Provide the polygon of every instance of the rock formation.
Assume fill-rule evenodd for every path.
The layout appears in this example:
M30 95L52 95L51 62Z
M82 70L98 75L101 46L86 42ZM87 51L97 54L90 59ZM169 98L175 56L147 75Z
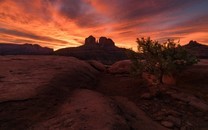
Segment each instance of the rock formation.
M132 130L130 129L140 130L152 129L167 130L166 129L150 118L133 103L126 98L117 97L113 98L95 91L93 88L97 87L97 84L100 73L89 64L85 62L72 57L44 56L0 56L1 65L0 70L0 123L0 130L13 129L18 129L22 130L27 129L39 130L46 129L77 130L77 129L92 130Z
M194 40L190 41L187 45L182 46L191 53L195 55L199 58L208 58L208 46L206 45L201 44L196 41L192 41Z
M131 69L132 63L130 60L121 60L123 61L119 61L115 63L109 67L108 72L112 74L127 74L131 73Z
M115 44L112 39L104 37L100 37L99 39L99 43L98 43L101 47L106 48L110 48L111 46L111 48L115 47Z
M125 52L132 51L124 48L122 48L116 47L115 44L112 39L104 37L100 37L97 44L95 37L91 36L89 36L89 37L85 39L85 43L81 46L77 47L65 48L55 51L55 54L60 55L71 56L84 60L96 60L101 62L105 64L112 64L117 61L122 60L128 59L128 57Z
M106 71L106 66L100 62L95 60L89 60L88 63L94 68L99 71L104 72Z
M91 34L89 37L85 39L85 45L88 46L95 46L96 45L96 41L95 36L94 38Z
M97 47L106 49L109 48L115 48L115 44L113 40L109 38L104 37L100 37L97 44L96 39L94 36L91 35L85 39L85 41L84 46L87 47Z
M188 45L192 47L201 46L203 44L201 44L196 41L191 40L188 44Z
M21 45L15 44L0 43L0 55L46 55L53 54L53 49L48 48L46 47L42 47L36 44L32 45L33 44L25 44Z

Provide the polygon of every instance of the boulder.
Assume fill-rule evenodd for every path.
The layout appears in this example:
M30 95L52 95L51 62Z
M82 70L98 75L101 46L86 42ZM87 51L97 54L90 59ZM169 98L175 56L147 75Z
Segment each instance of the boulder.
M153 96L149 93L143 93L140 97L143 99L151 99L152 97Z
M156 85L157 83L157 79L155 75L147 73L143 73L142 75L144 79L146 79L149 85ZM173 76L169 75L164 75L162 80L163 82L163 84L168 85L175 85L176 83L175 78Z
M164 84L171 85L175 85L176 83L176 82L175 78L171 75L164 75L162 80Z
M53 81L52 85L53 84L61 82L62 87L77 87L82 83L78 81L86 82L93 81L97 72L95 69L84 61L79 60L73 57L67 57L45 56L0 56L1 62L1 67L0 69L1 77L0 90L0 103L9 101L18 100L26 100L35 96L42 89L48 84ZM84 82L82 86L87 86Z
M121 60L123 61L119 61L115 63L109 67L108 72L112 74L127 74L131 72L131 68L132 62L129 60Z
M157 85L157 79L154 75L149 73L144 72L143 71L142 76L147 82L149 86L156 85Z
M98 61L94 60L89 60L88 63L94 68L99 71L104 72L106 71L106 69L105 65Z
M208 104L202 100L192 95L177 91L176 92L169 90L170 91L166 92L174 98L178 100L180 100L187 103L192 106L202 111L208 112Z
M171 128L175 125L170 121L161 121L161 125L162 125L168 128Z
M170 120L173 124L174 123L175 126L180 127L181 127L181 119L177 117L175 117L171 115L170 115L166 118L169 122Z
M151 119L147 114L136 106L133 102L126 98L118 96L117 96L113 98L117 103L121 109L123 113L125 116L125 118L131 126L131 129L134 130L168 130L168 129L160 125L156 122ZM124 130L123 128L122 130Z

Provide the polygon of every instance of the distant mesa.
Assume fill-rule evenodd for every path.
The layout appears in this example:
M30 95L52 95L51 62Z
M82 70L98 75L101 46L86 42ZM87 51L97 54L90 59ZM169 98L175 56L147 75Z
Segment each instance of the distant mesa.
M131 49L121 48L117 47L112 39L105 37L100 37L97 41L94 36L90 35L90 36L86 38L84 44L80 46L76 47L63 48L55 51L53 51L53 49L45 47L41 47L40 45L34 44L26 44L20 45L18 44L0 43L0 55L53 55L51 54L66 56L70 56L75 57L82 60L96 60L103 63L104 64L112 64L118 61L123 60L129 59L128 55L126 54L135 53ZM184 48L199 58L208 58L208 46L204 45L192 40L187 44L182 47Z
M31 44L27 44L27 43L22 45L14 44L4 43L0 43L0 55L48 55L53 54L53 49L45 47L41 47L40 45L34 44L35 45Z
M128 59L128 56L126 55L129 51L134 52L131 50L117 47L112 39L105 37L100 37L97 41L95 37L91 35L92 36L87 37L85 40L84 44L78 47L73 47L58 49L60 50L54 51L52 49L45 47L41 47L40 45L34 44L25 44L21 45L17 44L1 43L0 44L0 55L50 55L52 54L66 56L70 56L75 57L82 60L96 60L101 62L105 64L112 64L116 62L117 61Z
M188 46L193 47L204 46L196 41L191 40L188 44Z
M201 44L196 41L191 40L189 43L183 46L186 50L195 55L199 58L208 58L208 46L206 45Z
M56 53L54 54L67 56L71 56L84 60L96 60L101 62L105 64L112 64L117 61L122 60L128 59L128 56L125 54L129 51L131 51L132 50L117 47L112 39L104 37L100 37L98 41L97 42L95 37L91 35L85 39L85 43L81 46L77 47L73 47L60 49L54 52Z

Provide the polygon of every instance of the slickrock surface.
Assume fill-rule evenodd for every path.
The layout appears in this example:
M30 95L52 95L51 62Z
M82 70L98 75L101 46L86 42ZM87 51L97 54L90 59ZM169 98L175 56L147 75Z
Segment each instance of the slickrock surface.
M46 86L56 80L64 80L60 83L63 84L67 83L72 87L80 87L78 86L72 86L74 84L79 85L79 82L75 82L82 79L87 81L94 77L94 74L98 72L85 62L72 57L66 57L46 56L0 56L0 67L0 102L3 102L13 100L22 100L30 98L34 96ZM71 80L74 82L68 83L69 80ZM66 73L69 77L64 77Z
M95 89L100 83L100 74L105 72L100 72L88 63L71 57L45 56L0 56L0 62L1 67L0 70L0 128L2 130L12 129L16 130L31 129L43 130L47 129L88 130L130 130L145 129L149 130L156 129L162 130L167 129L151 119L143 112L131 101L123 97L112 97L95 91Z
M191 68L179 78L184 80L183 84L180 82L175 85L169 86L161 86L166 88L160 93L153 95L151 91L152 87L148 87L149 81L143 77L134 77L125 71L121 72L111 73L109 69L116 65L108 66L96 61L82 61L72 57L50 56L0 56L0 130L21 130L28 129L43 130L47 129L76 130L149 130L159 130L172 129L176 130L185 129L208 129L208 109L206 97L207 87L206 68L206 61ZM115 70L129 69L128 64L122 61L115 68ZM181 85L188 85L187 88L181 88ZM193 89L198 85L202 88ZM194 86L190 86L190 80ZM188 75L190 79L186 79Z
M133 103L125 98L119 97L113 99L105 96L97 92L85 89L79 89L75 90L71 97L67 100L66 100L64 104L60 106L55 115L50 118L49 120L39 123L32 127L32 129L59 129L82 130L80 129L89 130L132 130L130 129L138 130L142 129L143 130L151 130L155 129L162 130L166 130L166 129L150 119Z
M30 127L40 121L45 121L55 113L59 107L70 95L74 89L79 88L93 88L96 84L96 76L99 72L93 68L87 63L71 57L42 56L4 56L0 58L0 76L1 74L0 85L0 129L26 129Z

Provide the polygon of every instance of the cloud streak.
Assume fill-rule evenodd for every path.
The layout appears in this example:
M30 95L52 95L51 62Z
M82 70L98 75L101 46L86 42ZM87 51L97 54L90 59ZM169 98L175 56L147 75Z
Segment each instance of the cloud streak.
M123 47L136 48L135 38L143 36L149 36L159 40L169 38L180 39L182 43L186 43L190 40L198 40L199 42L208 43L208 10L206 6L208 2L203 0L191 0L193 1L182 0L178 1L174 0L156 0L158 1L150 0L17 0L0 0L0 42L16 42L21 44L25 42L36 43L56 49L63 47L77 46L81 44L85 37L92 34L97 37L102 36L110 37L115 40L116 44Z

